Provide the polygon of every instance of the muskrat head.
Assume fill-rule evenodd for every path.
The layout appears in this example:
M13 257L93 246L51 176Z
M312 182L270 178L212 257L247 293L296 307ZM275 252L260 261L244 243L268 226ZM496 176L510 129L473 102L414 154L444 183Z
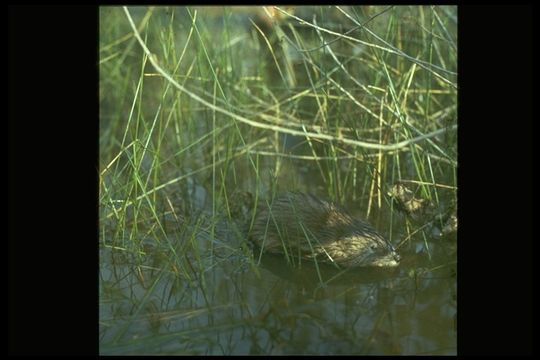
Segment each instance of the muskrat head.
M400 258L393 246L373 229L365 223L355 224L355 231L351 231L342 235L335 241L324 246L327 253L326 255L330 257L333 262L348 267L394 267L399 264Z
M393 247L385 242L374 242L369 244L367 249L359 254L356 258L354 258L350 266L360 266L383 267L394 267L399 265L400 257Z

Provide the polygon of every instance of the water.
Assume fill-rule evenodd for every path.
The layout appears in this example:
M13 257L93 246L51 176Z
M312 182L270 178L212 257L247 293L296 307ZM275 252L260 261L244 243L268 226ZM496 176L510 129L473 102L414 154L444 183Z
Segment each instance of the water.
M209 354L213 355L248 354L456 354L455 313L455 266L449 265L455 257L447 238L430 244L431 260L420 245L411 250L402 249L402 263L398 268L387 270L362 268L339 270L329 265L303 261L299 267L291 267L280 255L264 255L254 269L248 257L231 243L216 241L212 248L206 233L198 237L200 248L199 259L191 258L192 278L186 278L171 260L169 245L146 246L144 256L103 247L101 253L100 348L101 354ZM179 250L181 242L172 235L168 240Z

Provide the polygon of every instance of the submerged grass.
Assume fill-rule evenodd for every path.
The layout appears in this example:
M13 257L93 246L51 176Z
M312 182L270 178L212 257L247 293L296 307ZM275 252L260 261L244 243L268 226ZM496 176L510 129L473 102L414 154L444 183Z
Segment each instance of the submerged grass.
M213 308L207 277L228 258L234 272L245 266L256 274L261 254L252 254L244 232L253 222L253 213L245 226L234 223L243 203L238 193L252 192L254 207L268 202L278 193L287 190L309 191L361 209L378 225L384 221L391 240L402 236L394 233L397 221L387 190L398 180L417 186L417 195L443 207L456 202L457 178L457 35L456 6L339 6L328 7L102 7L100 11L100 246L110 252L126 254L138 267L150 265L153 250L167 255L157 267L196 287L204 300L199 305ZM123 327L111 340L111 350L123 348L127 330L157 289L151 284ZM401 246L413 246L411 230ZM431 253L423 234L418 239L425 242L424 252ZM284 246L287 257L294 263L294 255ZM386 222L382 210L391 212ZM153 277L156 285L161 276Z

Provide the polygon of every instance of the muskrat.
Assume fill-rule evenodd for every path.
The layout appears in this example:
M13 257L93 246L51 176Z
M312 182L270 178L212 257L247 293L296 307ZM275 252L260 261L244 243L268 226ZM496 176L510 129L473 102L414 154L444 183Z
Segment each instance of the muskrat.
M392 245L369 224L362 220L354 218L343 209L332 203L319 199L312 195L296 192L288 192L275 198L270 205L264 203L258 207L250 234L251 240L258 246L271 253L283 253L319 261L330 262L345 267L369 266L384 267L393 267L398 265L399 257Z

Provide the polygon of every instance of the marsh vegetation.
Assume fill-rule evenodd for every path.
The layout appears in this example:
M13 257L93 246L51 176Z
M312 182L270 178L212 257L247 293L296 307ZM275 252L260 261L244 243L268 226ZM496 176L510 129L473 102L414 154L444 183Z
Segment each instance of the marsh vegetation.
M456 354L456 232L442 234L434 230L443 213L457 208L457 8L453 6L352 6L306 7L104 7L100 8L99 51L100 150L99 154L100 352L109 354ZM369 222L397 248L402 258L401 266L385 271L337 268L327 264L291 263L281 256L254 250L238 220L248 192L258 205L292 189L328 198ZM432 216L413 218L398 210L390 194L395 183L405 184L419 202L429 202Z

